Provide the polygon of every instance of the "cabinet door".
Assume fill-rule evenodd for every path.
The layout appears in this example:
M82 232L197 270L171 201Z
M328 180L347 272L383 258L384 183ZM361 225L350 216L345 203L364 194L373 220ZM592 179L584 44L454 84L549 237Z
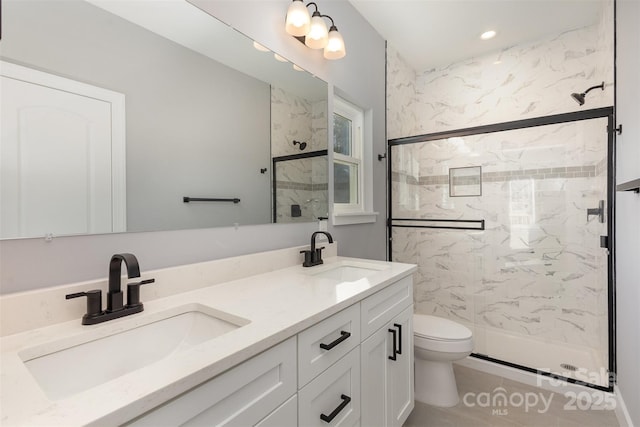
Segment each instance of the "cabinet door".
M387 359L387 426L392 427L401 427L414 407L414 362L413 335L412 321L413 319L413 306L410 306L395 318L389 325L389 329L393 329L397 330L397 338L401 353L396 354L396 360ZM392 341L391 336L388 340Z
M398 427L402 425L414 407L413 331L412 326L413 307L410 306L377 331L361 344L362 396L362 409L361 422L363 426L372 427Z
M380 427L385 425L387 417L386 413L387 383L387 371L390 361L388 358L392 353L392 345L393 341L387 327L383 327L378 330L361 344L361 364L362 382L361 393L362 397L361 412L361 422L362 426L373 427Z
M299 426L308 427L312 426L325 427L334 426L348 427L355 426L360 416L360 404L361 400L360 389L360 346L356 348L346 355L300 390L298 394L299 407L298 408Z

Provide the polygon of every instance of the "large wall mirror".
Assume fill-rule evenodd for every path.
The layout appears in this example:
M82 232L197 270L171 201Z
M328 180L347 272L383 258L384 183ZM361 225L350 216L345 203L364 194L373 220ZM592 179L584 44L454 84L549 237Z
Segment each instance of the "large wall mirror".
M42 0L3 0L3 34L0 42L1 110L0 238L14 238L169 230L283 222L312 221L327 214L327 84L258 44L184 0Z

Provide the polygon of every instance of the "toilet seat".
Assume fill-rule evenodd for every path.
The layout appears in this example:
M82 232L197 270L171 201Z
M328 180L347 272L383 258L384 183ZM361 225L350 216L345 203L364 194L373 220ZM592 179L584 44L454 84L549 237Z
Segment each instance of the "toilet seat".
M464 326L448 319L429 315L414 314L413 322L414 336L435 340L446 341L456 341L467 340L472 337L472 332Z
M430 351L448 353L470 353L473 349L472 332L464 326L448 319L427 315L414 314L414 347Z

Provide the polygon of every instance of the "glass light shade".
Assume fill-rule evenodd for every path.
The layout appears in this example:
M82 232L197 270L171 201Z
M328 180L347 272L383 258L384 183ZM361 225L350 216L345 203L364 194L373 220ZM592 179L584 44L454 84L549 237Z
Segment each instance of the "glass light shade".
M285 29L288 34L297 37L306 36L310 29L310 23L311 19L308 11L302 0L294 0L290 5L287 12Z
M326 24L320 14L316 12L312 18L311 17L310 29L309 33L305 36L305 45L310 48L315 49L324 49L328 42L328 30Z
M346 54L346 50L343 38L336 28L332 26L328 34L328 42L324 50L324 58L332 60L343 58Z

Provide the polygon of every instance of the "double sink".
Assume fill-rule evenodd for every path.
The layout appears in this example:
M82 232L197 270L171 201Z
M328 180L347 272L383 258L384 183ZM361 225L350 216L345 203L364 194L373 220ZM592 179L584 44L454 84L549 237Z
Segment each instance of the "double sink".
M250 320L203 305L194 303L183 305L149 315L136 316L132 319L118 319L117 328L109 323L88 327L86 331L77 336L23 350L18 354L21 360L49 399L54 401L67 398L167 358L176 356L205 342L215 339L249 324ZM304 274L318 280L319 284L353 282L366 278L389 267L379 264L351 261L340 262L304 269Z

